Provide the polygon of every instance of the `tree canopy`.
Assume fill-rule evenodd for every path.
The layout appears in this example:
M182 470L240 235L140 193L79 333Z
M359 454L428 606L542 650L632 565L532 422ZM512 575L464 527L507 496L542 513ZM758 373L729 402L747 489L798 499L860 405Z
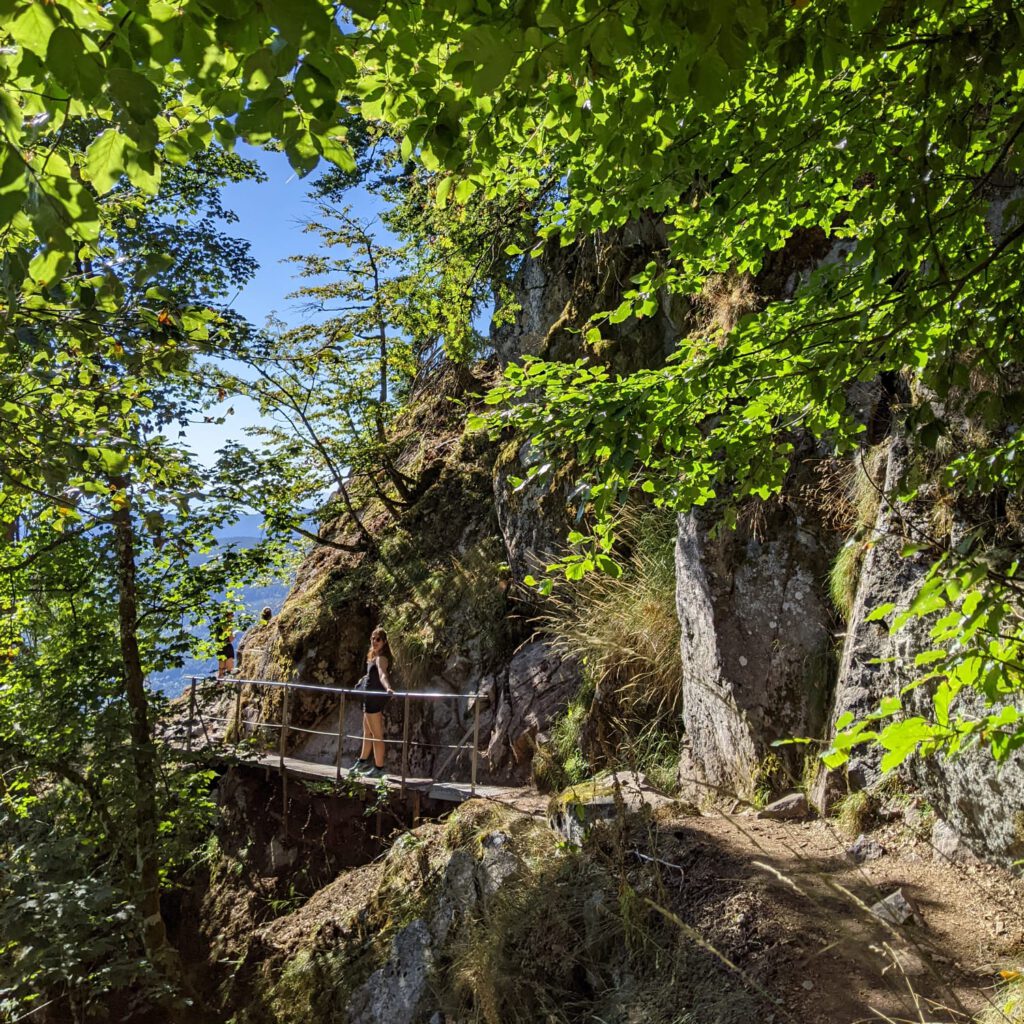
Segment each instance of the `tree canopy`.
M903 718L898 697L881 708L876 722L851 724L829 756L838 764L852 743L878 738L897 762L917 749L954 751L979 740L999 758L1023 744L1019 537L1004 508L1022 489L1020 459L1024 148L1024 14L1013 0L748 0L727 6L706 0L355 0L342 9L317 0L61 3L21 0L7 4L0 22L0 260L0 419L0 515L8 525L31 508L58 533L73 527L85 507L126 529L127 494L187 494L190 470L158 432L180 415L196 358L231 349L235 325L217 305L231 271L246 272L243 250L212 264L194 246L189 264L167 262L178 244L150 197L213 161L219 175L235 173L227 152L237 139L280 148L303 175L325 158L353 181L377 140L410 172L419 206L454 212L447 238L482 237L459 211L487 210L485 223L533 229L530 240L509 236L507 254L515 262L555 237L565 244L651 214L664 223L665 244L626 286L622 304L573 325L590 355L574 364L528 361L512 366L488 399L497 412L490 425L524 430L540 454L530 474L541 480L569 456L577 464L589 534L560 568L574 576L597 566L613 573L611 525L619 501L636 487L680 512L716 501L727 524L735 501L777 494L789 473L798 431L843 454L863 444L863 427L849 400L849 386L889 374L906 382L898 416L929 456L902 496L927 485L967 504L994 497L1001 510L962 534L920 537L933 568L910 609L878 609L897 628L910 616L930 617L935 645L920 664L936 696L931 718ZM749 281L755 298L728 328L684 331L667 366L616 377L597 358L603 334L618 322L651 316L666 295L694 296L723 276ZM454 246L444 306L459 312L439 335L457 355L474 348L464 323L487 273ZM804 247L813 255L786 279L768 284L776 257ZM965 686L980 695L984 712L966 712L954 701ZM416 222L424 237L438 228L431 211Z

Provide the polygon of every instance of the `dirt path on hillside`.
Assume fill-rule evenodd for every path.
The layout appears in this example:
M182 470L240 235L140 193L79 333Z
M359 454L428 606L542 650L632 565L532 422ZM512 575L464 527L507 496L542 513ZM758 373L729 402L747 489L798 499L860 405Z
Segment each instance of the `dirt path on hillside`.
M1024 950L1024 882L997 868L977 863L949 863L900 825L871 834L885 852L878 858L857 864L847 852L851 842L828 821L790 822L759 820L750 815L675 818L662 816L653 838L660 859L681 869L673 885L671 868L664 867L665 882L674 888L670 902L681 918L705 934L749 984L760 988L775 1006L778 1020L837 1024L862 1020L963 1021L989 1004L1001 969L1019 963ZM889 928L870 914L867 908L900 888L916 911L912 921Z
M548 799L526 789L510 797L508 810L496 814L494 801L470 800L451 818L392 835L393 848L367 864L346 869L293 910L275 913L273 897L284 895L287 876L254 879L231 864L218 871L203 914L210 954L227 1006L246 1000L254 989L276 1006L274 987L319 955L318 998L334 998L332 986L362 983L371 970L401 968L389 934L375 947L375 937L385 926L399 932L414 915L432 921L443 904L454 921L487 920L498 884L518 887L515 907L534 908L541 922L523 951L504 933L492 937L509 956L510 969L525 970L520 954L552 969L579 951L557 944L568 935L581 945L580 962L595 970L558 982L589 1014L566 1012L565 1020L611 1024L857 1024L869 1021L966 1024L992 1003L1001 969L1019 968L1024 957L1024 880L979 862L947 863L902 820L870 833L879 857L858 864L847 851L852 842L829 821L787 822L756 819L752 814L691 816L671 804L595 824L582 849L557 840L542 819ZM517 858L531 851L528 868L483 886L480 864L506 847ZM915 913L907 923L889 927L870 913L869 906L901 889ZM455 849L474 862L467 891L446 888L463 877L448 870ZM443 963L452 950L441 946L428 950ZM231 960L242 965L227 976L218 966ZM452 1024L477 1016L430 1017ZM504 842L488 843L486 837L504 832ZM559 878L572 877L568 893Z

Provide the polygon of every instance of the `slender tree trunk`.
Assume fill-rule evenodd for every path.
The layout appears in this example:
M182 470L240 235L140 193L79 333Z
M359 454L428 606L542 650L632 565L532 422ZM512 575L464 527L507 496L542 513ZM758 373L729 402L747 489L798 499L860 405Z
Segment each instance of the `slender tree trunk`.
M160 908L158 827L156 793L157 765L137 636L137 599L134 531L129 501L125 501L113 514L118 591L118 616L125 691L131 715L131 749L135 787L135 818L137 869L137 908L142 920L142 939L147 956L155 965L173 975L177 975L177 956L169 942ZM118 488L117 493L128 499L128 481L123 477L112 481Z
M373 277L374 304L378 331L379 361L379 384L378 399L374 406L374 420L379 443L381 447L380 454L381 465L407 505L412 499L412 490L406 477L393 463L387 453L388 442L383 415L383 411L388 399L388 350L386 321L383 310L380 276L372 239L362 230L364 244Z

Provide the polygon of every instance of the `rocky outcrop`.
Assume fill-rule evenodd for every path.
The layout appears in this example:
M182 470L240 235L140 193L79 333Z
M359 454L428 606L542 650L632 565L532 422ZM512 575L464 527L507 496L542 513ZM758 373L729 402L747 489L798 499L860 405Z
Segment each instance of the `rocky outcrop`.
M496 700L487 758L492 770L527 766L535 745L558 715L562 713L582 681L576 660L565 657L545 642L537 641L522 647L512 659Z
M496 464L494 476L494 507L508 557L508 562L513 580L520 585L528 574L543 576L544 567L565 543L572 520L569 489L564 481L548 486L527 479L528 469L537 460L529 443L511 443ZM517 486L512 481L512 477L524 481Z
M499 360L504 364L526 355L572 362L587 350L579 330L591 315L617 307L632 277L643 270L666 246L664 223L652 216L642 216L623 227L564 246L554 237L538 257L526 256L511 286L518 307L513 317L503 324L500 308L495 320L501 324L492 331L492 342ZM625 373L663 364L694 315L691 303L664 294L656 312L642 319L630 317L619 324L603 323L600 359L616 371Z
M833 709L833 722L848 711L858 719L876 708L882 698L899 694L921 674L915 665L916 655L935 646L929 635L933 620L915 617L895 633L890 633L890 621L868 621L871 610L890 603L897 609L908 608L925 579L932 561L928 553L901 555L907 541L929 534L929 494L925 487L919 497L910 503L881 503L870 547L865 557L845 641ZM975 853L1008 865L1024 857L1024 751L1013 752L998 766L985 746L966 749L953 759L941 756L911 758L906 769L940 816ZM814 793L817 804L826 809L841 792L869 787L880 779L880 751L875 747L856 747L844 770L819 777ZM911 469L913 450L907 437L897 436L889 447L884 493L892 495L899 491ZM909 711L929 715L930 691L926 686L907 691L904 699ZM960 698L965 713L980 711L980 699L964 693Z
M620 815L652 811L673 803L672 799L657 791L642 772L619 771L590 782L569 787L551 799L547 814L549 826L568 842L581 847L596 822L613 820Z
M890 642L886 622L867 620L871 609L889 601L911 598L927 569L928 561L924 555L901 558L905 534L898 515L910 513L909 507L899 512L886 502L881 501L867 546L845 635L832 710L829 735L834 734L836 720L848 713L859 719L876 709L881 697L899 692L901 678L898 666L879 657ZM866 788L879 781L881 754L876 747L865 746L855 748L842 773L821 772L815 783L814 801L823 810L827 810L836 797L849 790ZM906 469L908 450L907 440L901 438L890 443L882 489L884 494L894 494ZM915 637L911 629L902 635L901 641L924 651L929 645L926 636Z
M676 554L677 609L681 625L682 698L686 740L678 774L685 794L696 802L752 797L756 786L781 785L800 778L800 757L789 748L772 749L773 740L817 734L824 725L829 681L830 614L821 585L827 570L829 546L815 520L794 500L784 499L766 511L763 522L710 536L709 523L701 513L680 516ZM776 779L764 778L766 758L775 753L783 770Z

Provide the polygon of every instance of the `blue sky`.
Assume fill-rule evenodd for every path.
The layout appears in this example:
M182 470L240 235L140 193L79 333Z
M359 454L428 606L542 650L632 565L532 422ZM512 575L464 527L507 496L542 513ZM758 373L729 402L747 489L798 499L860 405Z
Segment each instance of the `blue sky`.
M249 240L260 270L230 304L256 326L262 326L272 314L290 325L301 323L303 315L299 301L286 297L296 288L291 265L280 262L289 256L316 251L317 238L303 233L302 224L315 210L308 196L309 187L318 175L319 169L303 179L298 177L283 154L270 152L239 144L238 152L257 161L269 179L263 183L245 182L228 186L223 193L225 206L236 213L240 220L230 228L232 234ZM243 439L243 428L254 421L256 409L246 401L233 398L211 413L223 414L232 406L235 412L223 425L193 424L187 433L187 443L203 463L211 464L217 450L229 440ZM350 201L355 213L364 218L374 218L379 202L375 197L353 190Z

